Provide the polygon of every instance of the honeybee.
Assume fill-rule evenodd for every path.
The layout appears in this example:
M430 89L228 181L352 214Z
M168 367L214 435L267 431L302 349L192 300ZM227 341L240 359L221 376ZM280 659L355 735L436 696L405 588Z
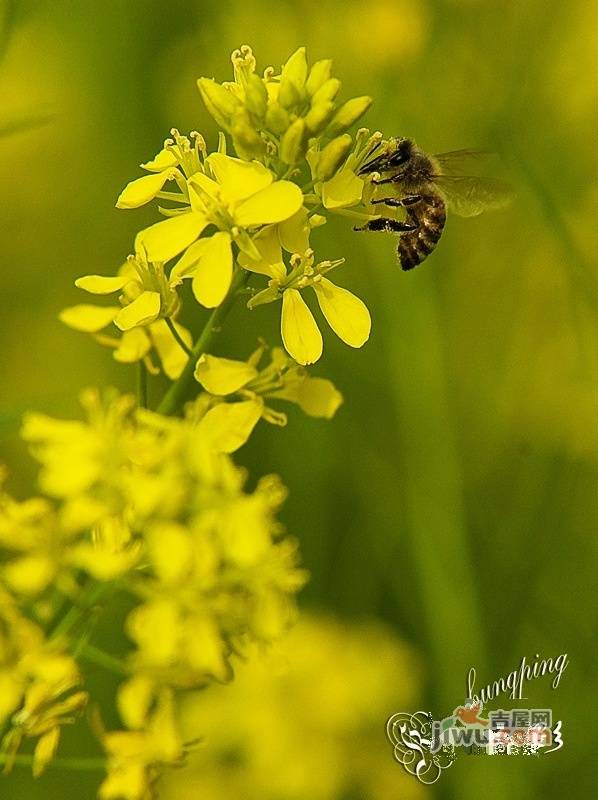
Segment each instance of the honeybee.
M475 164L487 152L479 150L460 150L430 156L418 148L412 139L404 138L393 138L376 146L358 171L360 175L379 173L382 177L371 182L377 186L392 184L398 191L396 196L371 199L371 204L381 204L393 208L403 207L407 213L404 221L381 216L354 230L387 231L401 233L397 250L401 268L406 271L418 266L433 251L441 237L445 225L447 208L464 217L476 216L486 210L500 208L507 204L510 198L508 187L498 180L467 175L469 164Z

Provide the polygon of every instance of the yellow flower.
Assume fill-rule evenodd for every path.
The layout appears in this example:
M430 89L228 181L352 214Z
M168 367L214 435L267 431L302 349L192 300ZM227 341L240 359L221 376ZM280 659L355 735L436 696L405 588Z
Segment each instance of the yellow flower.
M362 203L367 205L373 192L371 181L367 181L358 175L359 169L371 152L381 140L381 134L377 132L371 135L366 128L358 130L352 150L346 158L344 157L350 146L350 137L345 134L334 139L322 149L317 141L313 143L306 156L314 182L315 196L327 211L342 213L347 209ZM374 216L368 210L367 217Z
M260 227L289 219L302 207L303 196L298 186L288 181L276 180L272 172L257 162L247 162L219 153L213 153L205 159L206 172L198 172L189 179L192 214L201 214L208 224L214 224L219 231L190 245L172 233L172 220L160 222L139 234L139 241L148 251L175 255L187 247L185 253L172 270L170 278L173 283L191 277L194 296L200 304L211 308L220 304L229 290L233 273L233 240L243 250L255 256L257 252L249 234Z
M121 516L104 517L96 522L91 531L91 538L82 539L70 547L68 553L68 563L85 571L99 581L110 581L129 573L138 562L142 549L141 541L134 540L130 529Z
M311 798L334 800L351 797L384 800L394 796L403 800L422 800L426 795L426 787L398 767L384 744L380 726L394 709L417 708L418 664L411 650L389 629L371 620L357 624L303 612L293 629L275 648L256 654L238 668L234 683L185 697L181 709L181 728L184 739L202 735L203 745L190 754L185 770L168 772L161 784L161 800L191 800L196 797L217 800L242 797L246 800L293 800Z
M175 318L180 309L180 303L175 287L179 283L166 280L162 264L148 262L141 251L135 256L129 257L116 276L91 275L80 278L75 282L77 287L95 295L106 295L122 290L119 298L121 305L104 307L82 304L64 309L59 316L62 322L75 330L91 333L99 343L114 349L114 359L122 363L134 363L142 360L152 374L159 371L151 359L150 352L155 349L165 373L172 381L178 378L188 360L188 355L178 338L189 350L192 346L192 337L188 330L178 323ZM112 323L123 333L119 339L102 332Z
M33 770L35 776L40 774L52 758L58 745L61 726L75 721L86 706L87 694L79 690L75 691L81 680L76 662L62 651L63 644L59 641L47 642L40 627L23 616L12 599L0 586L0 728L9 718L11 726L2 740L1 749L7 757L5 771L9 771L14 763L14 758L23 740L29 738L38 738L34 753Z
M137 719L159 686L200 687L214 679L223 680L230 678L230 650L248 639L269 640L279 635L293 616L292 596L304 582L305 574L297 567L295 542L282 539L274 515L285 494L280 482L271 477L261 480L253 493L243 492L243 475L226 456L214 453L191 407L188 419L165 418L148 411L138 411L139 426L143 433L143 449L136 457L137 464L127 484L134 501L133 523L143 534L147 568L133 583L143 602L134 608L127 619L126 630L136 646L128 661L134 677L121 698L125 720Z
M151 160L140 166L151 174L131 181L120 194L116 204L118 208L131 209L144 205L153 199L164 195L163 188L167 181L175 181L180 191L180 196L167 193L165 199L184 203L186 195L188 200L186 181L188 177L201 169L202 159L206 151L205 141L198 132L193 132L190 137L181 136L177 129L171 129L172 138L167 139L162 150Z
M326 58L308 67L305 47L298 48L288 59L277 74L275 68L268 67L261 78L256 74L256 60L250 47L244 46L232 53L234 81L221 84L212 79L202 78L198 79L198 87L206 108L222 129L230 133L237 153L243 159L268 158L282 165L298 164L304 157L310 141L315 137L333 138L345 132L366 112L372 102L370 97L352 98L338 108L336 99L341 82L331 76L332 62Z
M41 594L52 582L66 594L76 591L76 584L71 576L68 555L71 544L78 531L60 524L60 519L50 502L43 498L32 498L20 503L5 494L0 494L0 548L13 556L1 565L0 574L6 585L16 594L31 597Z
M303 204L303 195L298 186L286 180L276 180L276 175L260 163L244 161L219 152L207 156L203 140L196 133L194 148L188 138L173 130L174 138L156 158L144 166L157 172L134 181L127 186L119 198L118 207L136 207L150 201L153 197L163 195L162 186L169 177L176 178L180 192L166 192L166 199L179 205L173 209L161 209L169 217L140 232L136 241L136 250L145 253L151 262L165 263L182 252L187 251L171 273L169 285L174 286L184 278L193 278L193 291L198 302L207 307L218 306L227 294L232 279L233 265L232 241L236 242L241 249L255 255L250 235L261 226L282 221L294 215ZM211 224L217 227L217 232L196 242L206 227Z
M175 766L180 765L184 755L184 749L175 723L172 693L164 689L160 695L155 708L146 726L142 730L116 731L104 733L102 737L103 744L108 756L108 775L99 788L99 799L104 800L149 800L153 795L152 787L159 773L159 768L165 765Z
M286 415L272 410L264 402L268 399L283 399L298 404L307 415L331 419L342 402L342 396L329 380L311 377L279 348L272 349L270 364L264 368L258 368L266 349L262 345L244 362L204 354L199 360L195 369L195 377L211 398L209 406L202 397L199 401L206 410L199 423L199 429L215 449L225 452L233 452L246 442L260 418L277 425L286 425Z
M39 482L44 492L51 496L68 500L82 497L102 504L104 513L118 513L123 507L123 477L127 468L127 454L133 434L130 417L135 402L132 396L117 397L110 403L103 403L97 391L87 390L81 394L81 402L87 414L88 421L54 419L42 414L30 412L24 416L22 438L30 443L33 455L42 465Z
M323 344L322 337L317 324L301 293L306 288L313 288L322 313L333 330L347 345L359 348L368 340L371 328L371 319L367 308L362 301L346 289L337 286L324 276L328 272L343 263L344 259L320 262L314 267L313 251L309 250L302 256L296 255L291 258L291 268L288 272L283 262L280 246L274 239L275 232L268 231L258 244L261 251L259 261L242 260L242 265L247 269L271 274L268 288L253 297L247 305L251 308L282 299L281 330L282 339L287 352L301 365L314 363L322 356Z

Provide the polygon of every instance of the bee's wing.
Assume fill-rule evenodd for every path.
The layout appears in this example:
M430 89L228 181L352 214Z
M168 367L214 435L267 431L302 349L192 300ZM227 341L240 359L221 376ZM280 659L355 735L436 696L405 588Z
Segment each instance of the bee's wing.
M476 149L462 149L434 155L434 159L439 163L440 171L443 175L469 175L474 174L480 171L480 166L484 164L491 159L495 158L496 154L492 150Z
M512 200L512 193L508 185L501 181L489 178L462 176L441 175L434 178L434 184L441 190L447 201L449 208L459 216L468 217L476 216L487 210L496 210L504 207Z

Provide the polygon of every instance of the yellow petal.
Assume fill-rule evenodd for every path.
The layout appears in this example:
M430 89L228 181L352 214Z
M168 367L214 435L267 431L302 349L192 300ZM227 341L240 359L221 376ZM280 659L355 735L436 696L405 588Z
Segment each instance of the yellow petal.
M161 302L160 293L151 291L145 291L131 303L123 308L117 315L114 320L116 326L123 331L127 331L135 327L145 325L155 320L160 312Z
M227 201L242 201L268 186L273 182L273 174L264 166L257 162L248 162L219 153L213 153L206 159L221 187Z
M234 214L235 223L242 227L280 222L292 216L303 206L303 194L297 185L288 181L279 181L263 189L240 203Z
M233 263L230 234L224 232L219 232L208 238L203 254L199 260L194 272L192 286L194 295L200 304L208 308L214 308L222 302L228 293L232 279L233 269Z
M181 257L177 262L170 272L169 281L170 286L180 285L185 277L192 277L200 257L202 256L209 240L207 239L200 239L188 247Z
M39 778L53 758L57 749L60 738L60 727L57 725L40 737L36 745L33 758L33 778Z
M119 345L113 354L114 359L122 363L133 363L139 361L147 354L151 347L151 342L145 330L141 328L134 328L125 332L121 338Z
M136 251L145 249L149 261L160 262L166 262L181 252L193 242L200 235L207 223L205 216L198 212L188 212L159 222L140 232L136 239L135 247Z
M75 286L93 294L102 295L109 294L118 291L123 288L130 279L130 276L110 276L90 275L79 278L75 281Z
M223 396L236 392L252 380L257 377L258 373L257 369L246 362L204 354L198 361L194 373L195 377L206 391L214 395Z
M193 211L205 211L204 201L202 195L207 194L210 199L220 203L220 187L218 183L203 173L198 172L189 177L188 184L191 204Z
M4 567L2 574L4 581L17 593L28 595L35 595L44 590L54 578L56 570L50 559L42 556L30 555L11 561Z
M211 448L218 452L231 453L235 451L245 444L262 414L263 401L260 397L255 399L234 403L221 403L210 409L201 420L198 427L200 438L204 438Z
M140 165L142 168L152 172L159 172L177 167L178 161L172 150L164 148L152 160Z
M64 309L59 315L59 319L65 324L74 329L83 332L94 333L104 328L112 322L120 310L118 307L106 307L84 304L74 306Z
M265 275L276 280L281 281L286 277L286 268L283 261L281 247L275 226L271 226L260 231L258 235L253 238L253 244L255 245L260 256L260 260L253 260L248 254L241 252L238 257L238 261L241 266L250 271Z
M307 211L303 206L291 217L278 225L278 231L281 245L287 252L294 253L304 254L309 246L309 236L310 230Z
M322 353L323 347L322 337L312 314L298 290L294 289L289 289L284 292L282 303L281 332L284 345L288 353L299 363L303 365L313 363L319 359Z
M117 200L116 207L119 208L130 209L139 207L145 204L154 198L162 189L165 183L170 177L170 171L164 171L142 177L127 184Z
M70 552L70 560L73 565L85 570L93 577L102 581L108 581L124 575L136 565L141 551L141 545L137 542L123 550L115 551L107 546L98 546L91 542L82 542L72 548Z
M173 584L181 581L192 570L193 558L193 538L184 526L173 522L161 522L152 524L144 534L147 544L149 558L161 582Z
M332 418L343 401L343 397L330 380L319 378L306 377L297 388L297 403L306 414L314 417L330 419Z
M369 337L371 326L371 319L368 309L360 299L347 290L336 286L329 280L323 277L313 285L320 307L330 326L333 330L344 342L353 347L361 347Z
M121 685L118 690L117 699L118 710L123 721L127 727L134 729L142 728L146 721L147 715L155 693L155 683L145 675L136 675Z
M178 651L181 632L181 611L176 599L159 596L157 599L152 599L142 605L137 605L129 614L126 621L126 630L129 636L135 641L142 652L144 660L150 664L158 666L171 664L175 661Z
M356 176L350 169L341 169L333 178L322 185L322 201L324 206L329 209L342 208L354 205L360 202L364 185L364 181Z
M151 324L149 329L164 372L172 380L177 380L187 363L189 358L181 346L174 338L172 333L164 320L158 320ZM190 349L193 344L192 336L188 329L174 321L176 331Z

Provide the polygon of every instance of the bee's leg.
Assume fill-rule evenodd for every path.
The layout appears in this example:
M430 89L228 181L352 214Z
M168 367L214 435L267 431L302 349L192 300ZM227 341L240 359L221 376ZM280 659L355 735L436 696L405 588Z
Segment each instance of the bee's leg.
M370 200L370 204L383 204L389 207L406 207L418 203L422 198L418 195L411 195L401 198L383 198Z
M352 229L355 231L382 231L399 233L412 231L417 229L419 225L388 218L380 217L369 221L362 226L356 226Z
M394 175L387 178L380 179L376 180L377 179L372 179L372 185L381 185L388 184L402 180L402 175Z

